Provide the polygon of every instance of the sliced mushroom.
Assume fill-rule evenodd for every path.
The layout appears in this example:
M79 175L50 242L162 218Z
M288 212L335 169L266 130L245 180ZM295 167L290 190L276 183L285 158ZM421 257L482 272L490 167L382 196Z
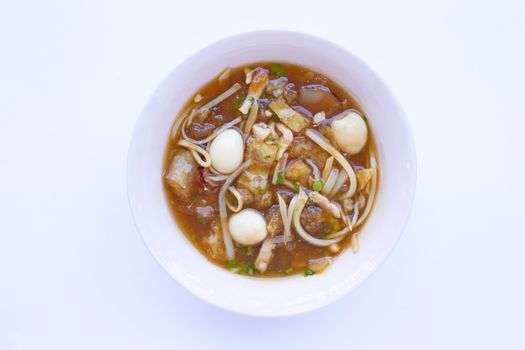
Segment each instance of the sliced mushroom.
M328 198L317 192L313 191L308 194L308 195L311 200L320 207L330 214L336 218L340 218L341 216L340 209L339 205L334 202L330 201Z

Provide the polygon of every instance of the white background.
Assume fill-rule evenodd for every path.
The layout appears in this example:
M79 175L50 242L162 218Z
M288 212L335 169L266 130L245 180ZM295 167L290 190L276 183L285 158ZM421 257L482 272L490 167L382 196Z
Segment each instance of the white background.
M525 324L525 1L440 1L424 4L419 1L274 1L229 3L225 1L165 1L1 1L0 6L0 350L8 349L318 349L322 348L391 349L523 349ZM418 154L418 186L411 219L399 244L384 265L360 288L334 304L312 313L286 318L266 319L241 316L215 308L194 297L172 280L150 256L132 222L126 195L126 152L134 123L145 101L163 77L188 55L216 40L236 33L259 29L288 29L308 32L341 44L369 64L398 95L412 126Z

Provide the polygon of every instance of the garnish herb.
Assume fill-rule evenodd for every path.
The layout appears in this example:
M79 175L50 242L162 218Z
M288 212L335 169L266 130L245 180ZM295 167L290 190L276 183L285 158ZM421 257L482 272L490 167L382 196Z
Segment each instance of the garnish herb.
M299 184L300 183L295 183L294 185L294 189L298 192L300 191L301 187Z
M305 277L314 275L315 273L314 271L309 268L307 268L304 273L304 275Z
M315 181L312 186L312 189L317 192L322 192L320 191L324 188L325 182L324 184L324 180L320 179L320 180Z
M229 260L227 264L227 268L230 269L237 267L237 263L235 258L234 258L230 260Z
M241 96L240 96L234 101L233 106L233 108L236 109L240 108L240 107L244 101L245 97Z
M286 274L289 274L293 272L293 268L291 267L290 267L284 271Z
M244 273L251 276L255 275L256 271L253 262L251 262L245 266L241 271L241 273Z
M278 171L277 174L277 181L279 184L283 184L285 183L285 179L282 171Z
M283 77L285 76L285 72L283 67L282 65L277 63L273 63L271 66L271 71L272 71L278 75L279 77Z

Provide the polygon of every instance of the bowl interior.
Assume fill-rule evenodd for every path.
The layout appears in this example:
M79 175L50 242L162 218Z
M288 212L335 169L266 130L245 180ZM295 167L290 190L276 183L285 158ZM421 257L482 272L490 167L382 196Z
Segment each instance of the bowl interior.
M241 313L255 315L288 315L314 309L335 300L354 288L374 270L392 249L400 236L410 211L415 185L415 152L411 134L403 112L385 85L365 64L343 49L324 40L303 34L277 31L265 31L238 35L213 44L191 56L168 75L148 101L137 123L130 146L128 164L128 190L131 209L137 226L149 250L170 275L193 293L218 306ZM210 263L199 253L179 230L169 211L163 191L161 179L163 155L172 122L188 98L224 68L258 61L293 62L322 72L348 90L362 106L375 136L380 172L380 185L373 210L360 235L361 250L357 255L348 250L335 259L334 264L322 274L309 278L299 276L265 279L251 278L233 274Z

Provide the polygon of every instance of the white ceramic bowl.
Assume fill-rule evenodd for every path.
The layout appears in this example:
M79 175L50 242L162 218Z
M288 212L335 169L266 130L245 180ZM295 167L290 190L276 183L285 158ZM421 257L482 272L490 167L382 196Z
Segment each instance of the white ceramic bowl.
M333 302L355 288L369 276L387 256L401 236L411 208L416 183L416 162L414 145L409 125L399 104L380 78L364 63L342 48L322 39L305 34L283 31L260 31L237 35L217 42L195 53L171 72L151 96L141 114L133 133L128 156L128 193L131 210L137 227L151 253L168 273L189 291L209 302L225 309L244 314L264 316L275 316L296 314L315 309ZM323 73L351 92L364 109L377 142L379 166L381 170L380 185L373 210L360 235L361 250L355 255L350 249L342 253L324 273L307 278L300 275L270 279L245 277L231 273L208 262L192 245L180 231L171 215L165 198L161 179L163 155L172 122L187 99L208 81L226 67L233 67L257 61L294 62Z

